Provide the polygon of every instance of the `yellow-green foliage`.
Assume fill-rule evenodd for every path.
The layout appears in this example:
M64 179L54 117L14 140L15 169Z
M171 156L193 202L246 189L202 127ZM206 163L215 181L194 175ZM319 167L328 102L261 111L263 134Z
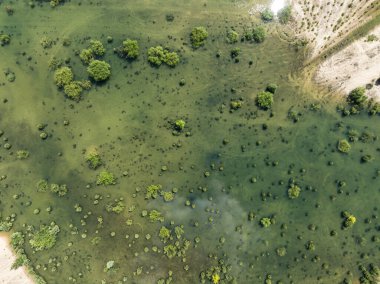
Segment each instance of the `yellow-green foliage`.
M73 80L74 76L72 70L68 67L62 67L58 69L57 69L54 74L54 80L57 86L59 87L63 87L68 84Z
M146 192L145 199L153 199L157 198L160 193L162 186L158 184L159 185L151 185L147 187Z
M111 73L111 67L107 62L98 60L95 60L91 61L87 69L88 72L90 77L94 79L96 81L104 81L108 79L110 77Z
M168 240L170 239L171 235L171 231L167 228L164 226L162 226L159 232L159 236L164 243Z
M288 190L288 197L292 199L294 199L298 197L299 197L301 189L297 185L294 184L290 185L290 186Z
M178 54L174 52L170 52L169 50L165 49L161 46L158 46L154 47L150 47L148 50L148 60L151 64L155 66L159 66L163 63L167 64L168 66L172 67L176 66L179 62L179 58Z
M208 32L207 31L204 27L200 26L199 27L195 27L193 28L191 33L190 36L191 43L194 48L198 48L203 45L204 45L205 41L206 40L208 36Z
M100 172L97 178L97 185L112 185L116 184L116 179L113 174L107 171L103 171L101 172Z
M18 150L16 153L17 159L24 160L22 159L27 159L29 156L29 152L26 150Z
M94 55L98 56L102 56L104 55L106 50L105 49L102 43L98 40L91 40L90 43L90 49Z
M139 53L139 48L137 40L126 39L122 44L122 47L119 48L119 55L128 59L134 59L138 57Z
M151 210L149 213L149 218L151 222L157 222L155 221L163 222L164 220L164 216L163 218L162 213L156 210Z
M95 169L102 165L102 161L100 156L96 149L95 149L91 151L86 155L86 160L88 164L91 169Z
M340 152L344 153L348 153L350 151L351 147L349 143L346 139L343 139L338 141L337 148Z
M93 59L94 61L94 56L92 50L90 49L83 49L80 54L79 56L83 63L88 65Z
M160 194L162 195L165 202L169 202L173 200L174 198L174 194L171 192L164 191Z
M79 101L81 97L81 92L82 94L83 88L81 87L81 83L77 81L73 81L64 86L64 92L66 96L70 99L77 101Z
M272 223L270 218L266 217L265 217L261 219L260 222L261 225L266 228L270 226Z
M33 235L30 241L29 242L32 248L37 251L48 249L52 248L55 245L57 236L60 230L58 226L53 223L52 224L48 226L44 225L41 225L39 230L33 233Z
M120 200L118 201L113 202L115 203L111 203L107 204L105 208L106 208L107 212L113 212L117 214L119 214L124 210L125 206L125 204Z

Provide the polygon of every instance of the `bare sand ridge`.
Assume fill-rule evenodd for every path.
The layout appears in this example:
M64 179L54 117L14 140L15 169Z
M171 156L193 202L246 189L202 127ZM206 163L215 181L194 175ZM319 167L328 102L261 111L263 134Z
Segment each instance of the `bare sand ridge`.
M11 267L16 258L12 251L12 250L9 244L9 240L5 235L0 235L0 284L32 284L34 283L27 273L25 268L21 267L15 270L12 270Z
M360 86L365 86L370 83L372 86L367 92L368 97L371 97L380 102L380 26L379 26L368 34L370 34L377 36L377 40L369 42L366 37L358 40L354 42L344 49L330 57L319 66L315 78L318 81L334 90L340 90L347 94L353 89Z
M310 46L312 47L311 54L311 58L318 56L321 52L337 43L356 28L366 23L369 19L369 15L375 10L380 8L379 0L313 0L309 1L297 0L292 0L291 3L293 10L293 15L296 21L295 29L298 34L306 37L309 41Z
M310 1L292 0L293 16L295 20L295 29L298 36L306 38L309 42L310 52L310 59L313 59L329 48L340 42L354 30L364 24L370 19L373 12L380 9L380 1L376 0L328 0ZM366 86L371 87L367 92L368 97L373 97L376 101L380 101L380 88L378 79L380 78L380 28L378 27L369 33L376 35L378 39L371 42L367 41L367 37L357 40L342 50L328 58L318 66L314 78L317 83L321 83L330 89L346 95L353 89L360 86Z

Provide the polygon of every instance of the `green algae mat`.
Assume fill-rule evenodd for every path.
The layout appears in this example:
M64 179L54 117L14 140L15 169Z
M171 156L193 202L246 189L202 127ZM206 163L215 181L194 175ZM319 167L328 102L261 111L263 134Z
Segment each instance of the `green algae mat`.
M374 283L379 276L380 252L380 180L379 105L364 99L362 88L355 91L348 102L331 97L319 97L313 86L304 87L301 74L305 48L282 33L282 26L276 22L249 15L249 9L259 3L251 1L155 1L151 0L129 1L5 1L0 1L0 136L0 231L9 232L11 243L18 257L13 267L26 265L37 283Z

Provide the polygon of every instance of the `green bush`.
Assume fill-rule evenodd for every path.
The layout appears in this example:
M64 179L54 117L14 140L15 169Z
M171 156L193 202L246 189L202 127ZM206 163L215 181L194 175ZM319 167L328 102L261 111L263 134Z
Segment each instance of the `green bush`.
M266 32L264 28L265 27L260 26L256 26L258 27L253 28L252 33L252 38L255 42L260 43L264 41L266 36Z
M98 60L92 60L90 64L87 69L88 72L90 77L94 79L94 80L98 82L107 80L110 76L111 75L111 71L110 69L111 67L107 62Z
M165 63L169 66L171 67L175 67L179 62L179 57L177 53L175 52L170 52L165 50L164 53L165 55L163 61Z
M227 42L231 44L236 43L237 43L239 38L239 34L235 31L233 30L229 30L227 33Z
M64 86L64 92L66 96L70 99L77 101L79 101L81 97L81 94L83 90L80 83L81 82L73 81L68 84Z
M283 24L287 24L292 18L292 11L291 6L287 6L285 7L279 11L277 15L280 23Z
M91 63L90 62L94 60L94 55L91 49L83 49L80 54L79 56L83 63L87 65Z
M276 91L278 87L276 84L272 83L271 83L267 85L266 90L266 91L271 93L274 94L275 94Z
M97 178L97 185L115 185L116 183L116 179L113 174L107 171L103 171L101 172L100 172Z
M73 80L74 76L72 70L68 67L62 67L58 69L57 69L54 74L54 78L55 84L59 87L63 87L68 84Z
M232 49L230 53L231 57L231 58L235 58L238 57L241 51L241 49L237 47L236 47Z
M268 228L272 223L270 218L264 217L265 218L261 218L260 221L260 225L263 227Z
M368 98L364 95L366 91L364 87L359 87L357 88L356 88L350 92L347 98L347 102L352 105L355 105L361 107L363 106L367 99Z
M88 164L89 168L94 169L96 169L102 165L102 161L100 156L98 152L95 150L93 150L89 152L85 158Z
M350 151L351 147L349 143L346 139L343 139L338 141L337 148L340 152L344 153L348 153Z
M148 50L148 60L152 65L159 66L161 65L164 57L164 48L161 46L158 46L154 47L150 47Z
M264 9L261 13L261 19L264 21L269 22L267 21L272 21L274 17L274 15L272 11L268 8Z
M6 45L10 43L11 37L7 34L0 34L0 45L2 46Z
M161 191L162 187L162 186L158 184L159 185L155 185L151 184L153 185L148 186L146 190L145 199L153 199L157 198Z
M256 99L256 103L258 106L260 108L265 110L271 108L271 105L272 107L274 101L273 98L273 94L269 92L265 91L263 91L259 93Z
M126 39L125 42L124 40L121 47L117 49L119 56L125 58L130 59L134 59L138 57L139 53L139 48L137 40Z
M106 50L105 49L102 43L98 40L91 40L90 43L90 49L94 55L98 56L102 56L104 55Z
M33 235L30 241L28 242L30 243L31 247L37 251L39 251L52 248L55 245L58 233L60 232L60 229L57 224L56 226L53 222L52 224L48 226L44 225L41 225L39 231L33 233Z
M192 43L193 48L198 48L204 45L205 41L208 37L208 33L205 27L200 26L198 27L194 27L190 35L191 45Z

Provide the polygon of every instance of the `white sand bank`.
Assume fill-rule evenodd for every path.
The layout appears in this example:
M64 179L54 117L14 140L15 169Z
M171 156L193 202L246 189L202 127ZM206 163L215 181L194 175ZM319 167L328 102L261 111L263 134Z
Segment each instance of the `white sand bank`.
M376 85L375 83L380 77L380 26L379 26L369 33L377 36L378 40L372 42L368 42L366 37L354 42L344 49L330 57L320 65L316 73L315 79L319 82L329 87L334 90L339 90L346 94L347 94L353 89L360 86L365 86L372 83L373 87L367 91L368 97L373 97L376 101L380 101L380 85Z
M25 268L21 267L15 270L12 270L11 267L16 258L9 244L9 239L4 235L0 233L0 284L32 284L34 283L27 273Z
M368 0L364 1L354 0L312 0L308 1L296 0L292 0L291 3L293 10L293 15L296 21L296 33L307 38L311 47L311 58L314 58L326 49L332 46L340 41L356 28L364 24L370 19L368 15L375 10L380 8L378 0Z

